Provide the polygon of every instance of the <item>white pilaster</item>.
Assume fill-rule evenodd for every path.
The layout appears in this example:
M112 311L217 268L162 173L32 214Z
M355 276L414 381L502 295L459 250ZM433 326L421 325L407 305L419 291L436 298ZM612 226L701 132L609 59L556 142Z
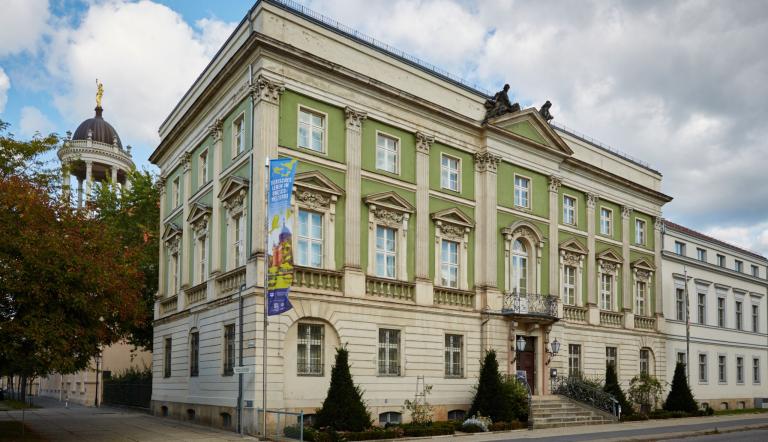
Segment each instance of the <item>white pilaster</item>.
M589 310L588 315L588 323L595 325L599 325L599 316L598 297L596 283L597 274L596 269L597 264L596 259L595 226L595 207L599 199L597 195L592 193L587 193L587 234L588 232L587 245L588 252L587 261L587 294L588 300L587 305Z
M85 199L86 203L91 200L92 196L91 195L92 183L93 179L92 172L92 161L86 161L86 175L85 182L86 180L85 187Z
M630 220L633 209L627 206L621 206L622 216L622 257L623 261L622 270L622 290L623 308L625 319L632 314L633 310L632 280L630 262ZM633 326L633 317L632 319L632 323Z
M416 136L416 257L415 269L416 289L416 303L423 305L432 305L434 301L432 282L429 277L429 255L432 250L429 239L429 173L429 150L435 138L417 131Z
M182 159L183 171L182 181L183 191L183 195L182 240L179 255L181 260L181 289L185 289L189 287L191 278L189 260L189 254L193 247L192 246L193 243L190 232L190 226L188 220L190 208L189 201L189 196L191 192L191 153L185 152ZM182 303L181 295L178 304ZM178 311L182 310L181 304Z
M211 236L210 271L211 275L214 276L222 271L221 254L220 248L222 243L221 230L221 202L218 197L221 187L220 176L222 169L222 154L223 148L222 129L223 123L221 119L217 119L212 122L208 129L213 141L210 152L212 156L212 178L213 182L212 187L212 192L213 196L212 203L211 226L210 228Z
M558 233L559 215L559 208L558 201L559 189L562 183L562 178L555 175L551 175L549 183L549 262L549 294L555 296L559 297L560 292L559 287L559 276L558 249L559 237Z
M346 158L347 164L346 183L345 259L344 265L345 277L345 296L363 296L365 292L365 276L361 268L360 250L361 246L361 170L362 138L362 122L368 115L361 111L349 107L345 109L346 121Z
M477 223L477 243L475 257L476 263L475 267L476 279L479 286L496 288L497 284L497 255L496 251L497 237L497 168L501 158L488 152L480 152L475 154L477 205L477 217L482 221Z
M663 219L656 216L654 224L654 264L656 268L654 275L654 295L655 299L654 306L654 312L656 320L657 331L664 332L663 296L663 281L661 275L663 275L662 268L663 262L662 258L663 240L662 234L663 230Z

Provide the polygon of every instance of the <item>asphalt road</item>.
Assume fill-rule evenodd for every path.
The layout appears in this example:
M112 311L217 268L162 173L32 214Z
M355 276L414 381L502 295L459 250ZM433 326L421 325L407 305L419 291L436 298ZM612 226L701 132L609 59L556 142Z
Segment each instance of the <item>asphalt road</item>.
M763 442L768 441L768 429L762 429L760 430L755 430L739 432L718 434L703 436L692 437L688 438L672 439L667 441L680 442L689 442L691 441L702 442Z

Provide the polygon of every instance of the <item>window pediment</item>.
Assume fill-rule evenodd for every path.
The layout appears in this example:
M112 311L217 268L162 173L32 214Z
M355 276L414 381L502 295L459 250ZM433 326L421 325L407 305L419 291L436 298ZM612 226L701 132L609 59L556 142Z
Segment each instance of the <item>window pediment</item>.
M294 181L295 195L296 201L299 205L313 210L326 211L330 209L331 204L336 202L339 196L344 195L344 190L318 171L314 171L297 174Z
M238 176L231 175L226 178L218 195L218 197L223 203L224 207L228 210L235 209L242 206L249 187L249 180Z
M402 213L412 213L415 211L415 207L404 198L394 191L389 191L366 196L364 200L367 205L391 210Z
M165 243L171 252L172 253L177 253L179 245L182 235L182 230L179 226L174 223L167 224L163 233L162 238Z
M191 204L190 213L186 221L192 225L194 230L197 231L205 230L207 227L208 221L210 218L212 211L211 207L200 203L196 202Z
M570 253L580 255L587 255L588 251L586 247L580 243L577 239L570 239L560 243L559 247L562 252Z
M631 267L635 269L640 270L648 271L650 272L655 271L655 266L647 260L644 258L639 258L631 263Z
M538 110L534 108L529 108L520 111L503 115L489 121L489 125L501 133L511 138L530 144L548 149L566 155L573 155L573 151L551 126L547 121L542 118Z
M507 228L502 229L502 233L505 237L507 241L511 241L514 238L522 237L527 239L532 245L543 245L544 236L536 226L528 221L522 220L514 223Z
M434 221L442 223L470 229L474 227L474 222L471 218L458 208L452 208L433 213L431 216Z

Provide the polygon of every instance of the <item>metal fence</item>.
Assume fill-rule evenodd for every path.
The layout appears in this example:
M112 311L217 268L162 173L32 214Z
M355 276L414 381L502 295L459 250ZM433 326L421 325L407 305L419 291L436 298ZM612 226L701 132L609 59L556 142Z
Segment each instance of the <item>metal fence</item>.
M152 389L152 383L129 383L105 381L103 387L103 401L105 404L145 408L150 408Z
M266 431L262 431L264 420L263 409L257 408L255 411L255 423L256 433L265 438L274 441L283 441L294 440L303 441L305 426L311 424L306 420L303 412L291 412L271 409L267 409L266 414L267 422Z

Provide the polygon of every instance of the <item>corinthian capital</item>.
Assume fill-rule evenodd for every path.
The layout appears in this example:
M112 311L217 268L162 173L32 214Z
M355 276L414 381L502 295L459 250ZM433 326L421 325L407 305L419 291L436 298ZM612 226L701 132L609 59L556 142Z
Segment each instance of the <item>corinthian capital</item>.
M622 217L625 218L629 218L631 215L633 211L633 208L625 205L624 205L621 207L622 211Z
M182 160L183 170L185 173L189 171L191 166L191 153L189 152L184 152L182 155Z
M260 74L250 88L250 93L254 102L258 102L263 100L274 104L278 104L280 95L284 92L285 89L283 84L275 80L270 79Z
M367 118L367 113L348 106L345 107L346 127L353 130L360 130L362 125L363 120Z
M551 175L550 177L549 184L549 190L552 192L558 192L559 189L562 184L562 178L559 176L555 175Z
M208 130L214 141L215 142L221 140L222 134L223 124L223 120L217 117L209 126Z
M427 154L429 154L430 147L434 141L434 136L427 135L421 132L416 132L416 144L417 152L421 152Z
M585 195L587 195L587 206L590 208L594 208L599 200L599 196L597 194L590 192L589 192Z
M479 172L483 172L487 171L496 173L498 164L502 158L489 152L479 152L475 154L475 160L476 170Z

